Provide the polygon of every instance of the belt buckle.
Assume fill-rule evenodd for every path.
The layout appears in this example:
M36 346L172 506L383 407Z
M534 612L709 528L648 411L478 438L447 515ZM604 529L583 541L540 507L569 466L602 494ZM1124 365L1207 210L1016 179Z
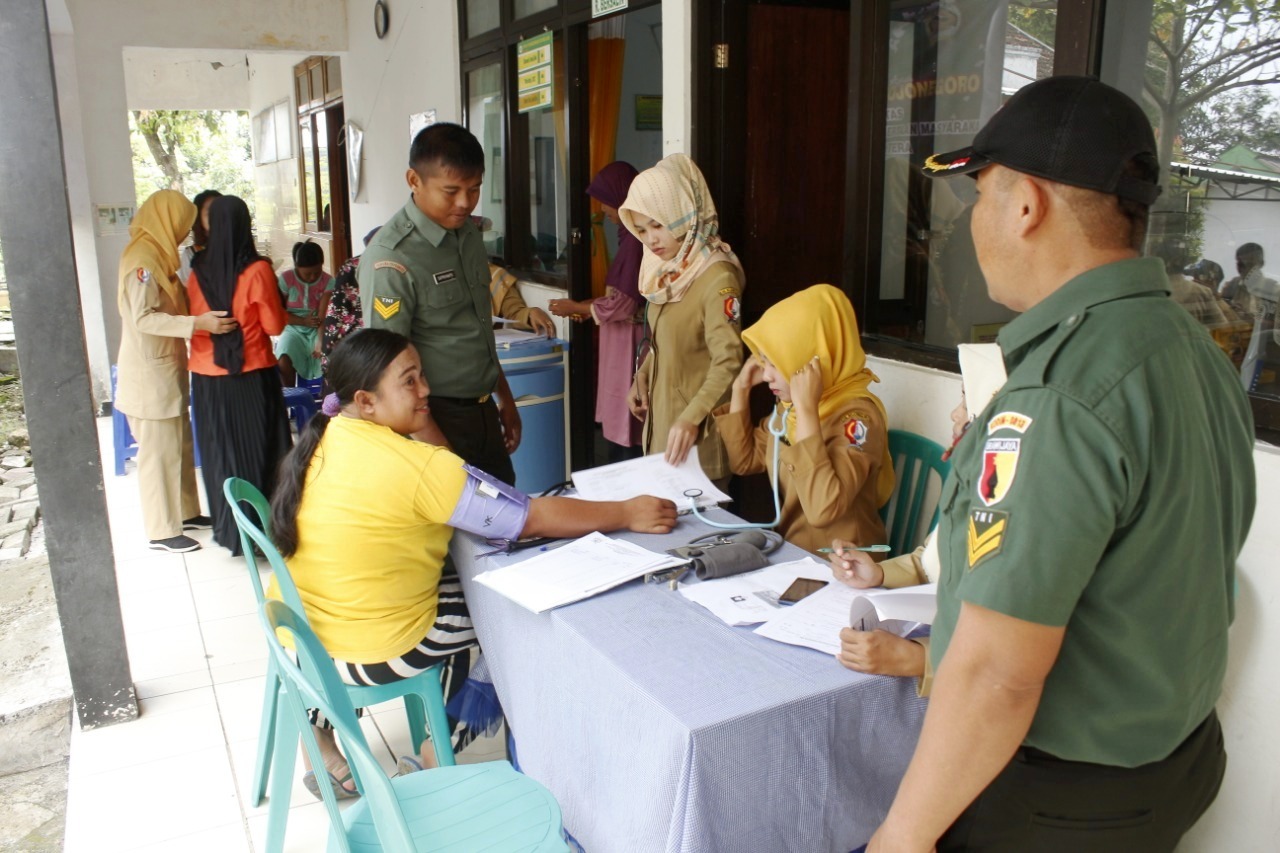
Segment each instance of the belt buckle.
M483 405L489 401L492 395L490 394L486 394L477 400L477 404Z

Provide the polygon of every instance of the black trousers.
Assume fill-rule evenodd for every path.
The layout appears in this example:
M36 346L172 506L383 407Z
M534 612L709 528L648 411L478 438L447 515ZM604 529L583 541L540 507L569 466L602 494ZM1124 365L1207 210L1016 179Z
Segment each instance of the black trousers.
M515 472L509 455L506 451L497 407L492 397L484 403L443 397L431 396L429 402L432 417L449 442L454 452L469 464L511 485L515 486Z
M1182 835L1203 815L1218 793L1227 764L1222 733L1216 712L1212 713L1167 759L1134 768L1127 768L1061 760L1036 749L1022 747L1005 769L961 815L938 843L937 851L986 851L990 853L1151 853L1173 851Z

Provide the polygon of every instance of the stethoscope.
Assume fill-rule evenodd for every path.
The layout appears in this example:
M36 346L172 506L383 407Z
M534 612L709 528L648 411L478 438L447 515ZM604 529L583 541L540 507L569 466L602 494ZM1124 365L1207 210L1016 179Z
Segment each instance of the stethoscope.
M773 436L772 471L771 482L775 506L775 518L769 523L722 523L710 520L700 512L696 500L703 495L702 490L694 488L686 490L682 493L689 501L691 513L704 523L715 528L732 530L751 529L770 529L776 527L781 521L781 510L778 467L781 441L786 433L786 415L783 411L790 406L775 406L767 426L768 432Z

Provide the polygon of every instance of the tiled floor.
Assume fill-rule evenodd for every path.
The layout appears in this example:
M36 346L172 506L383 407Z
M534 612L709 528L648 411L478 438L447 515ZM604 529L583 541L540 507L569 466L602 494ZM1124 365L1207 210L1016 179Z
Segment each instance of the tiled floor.
M65 851L69 853L125 851L178 851L190 853L264 850L268 803L254 809L246 796L252 777L264 684L266 648L256 620L254 595L243 561L211 543L209 531L193 534L207 547L182 556L148 550L140 518L136 471L131 461L124 477L113 476L109 417L98 421L122 612L132 671L140 702L140 717L134 722L85 732L73 727ZM299 772L292 794L285 851L324 850L329 824L325 808L302 787ZM362 719L367 738L384 766L393 770L396 756L412 751L402 705L398 702L376 707ZM463 763L505 758L501 737L477 741L458 760Z

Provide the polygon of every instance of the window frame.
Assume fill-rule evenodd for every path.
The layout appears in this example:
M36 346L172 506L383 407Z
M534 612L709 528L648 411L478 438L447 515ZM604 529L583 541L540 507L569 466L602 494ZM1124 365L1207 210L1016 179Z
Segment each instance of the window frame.
M319 217L323 209L322 205L319 150L315 116L343 101L341 85L331 86L329 79L330 62L341 58L333 55L314 55L296 64L293 69L296 110L296 132L299 196L302 232L333 236L332 220L328 230L319 230ZM309 133L311 141L310 153L312 173L316 176L314 189L308 186L306 157L307 148L303 143L305 133ZM310 88L311 71L318 66L323 88L318 97ZM299 80L308 80L308 99L304 104ZM308 194L316 214L316 218L308 218ZM326 126L326 147L332 134Z

